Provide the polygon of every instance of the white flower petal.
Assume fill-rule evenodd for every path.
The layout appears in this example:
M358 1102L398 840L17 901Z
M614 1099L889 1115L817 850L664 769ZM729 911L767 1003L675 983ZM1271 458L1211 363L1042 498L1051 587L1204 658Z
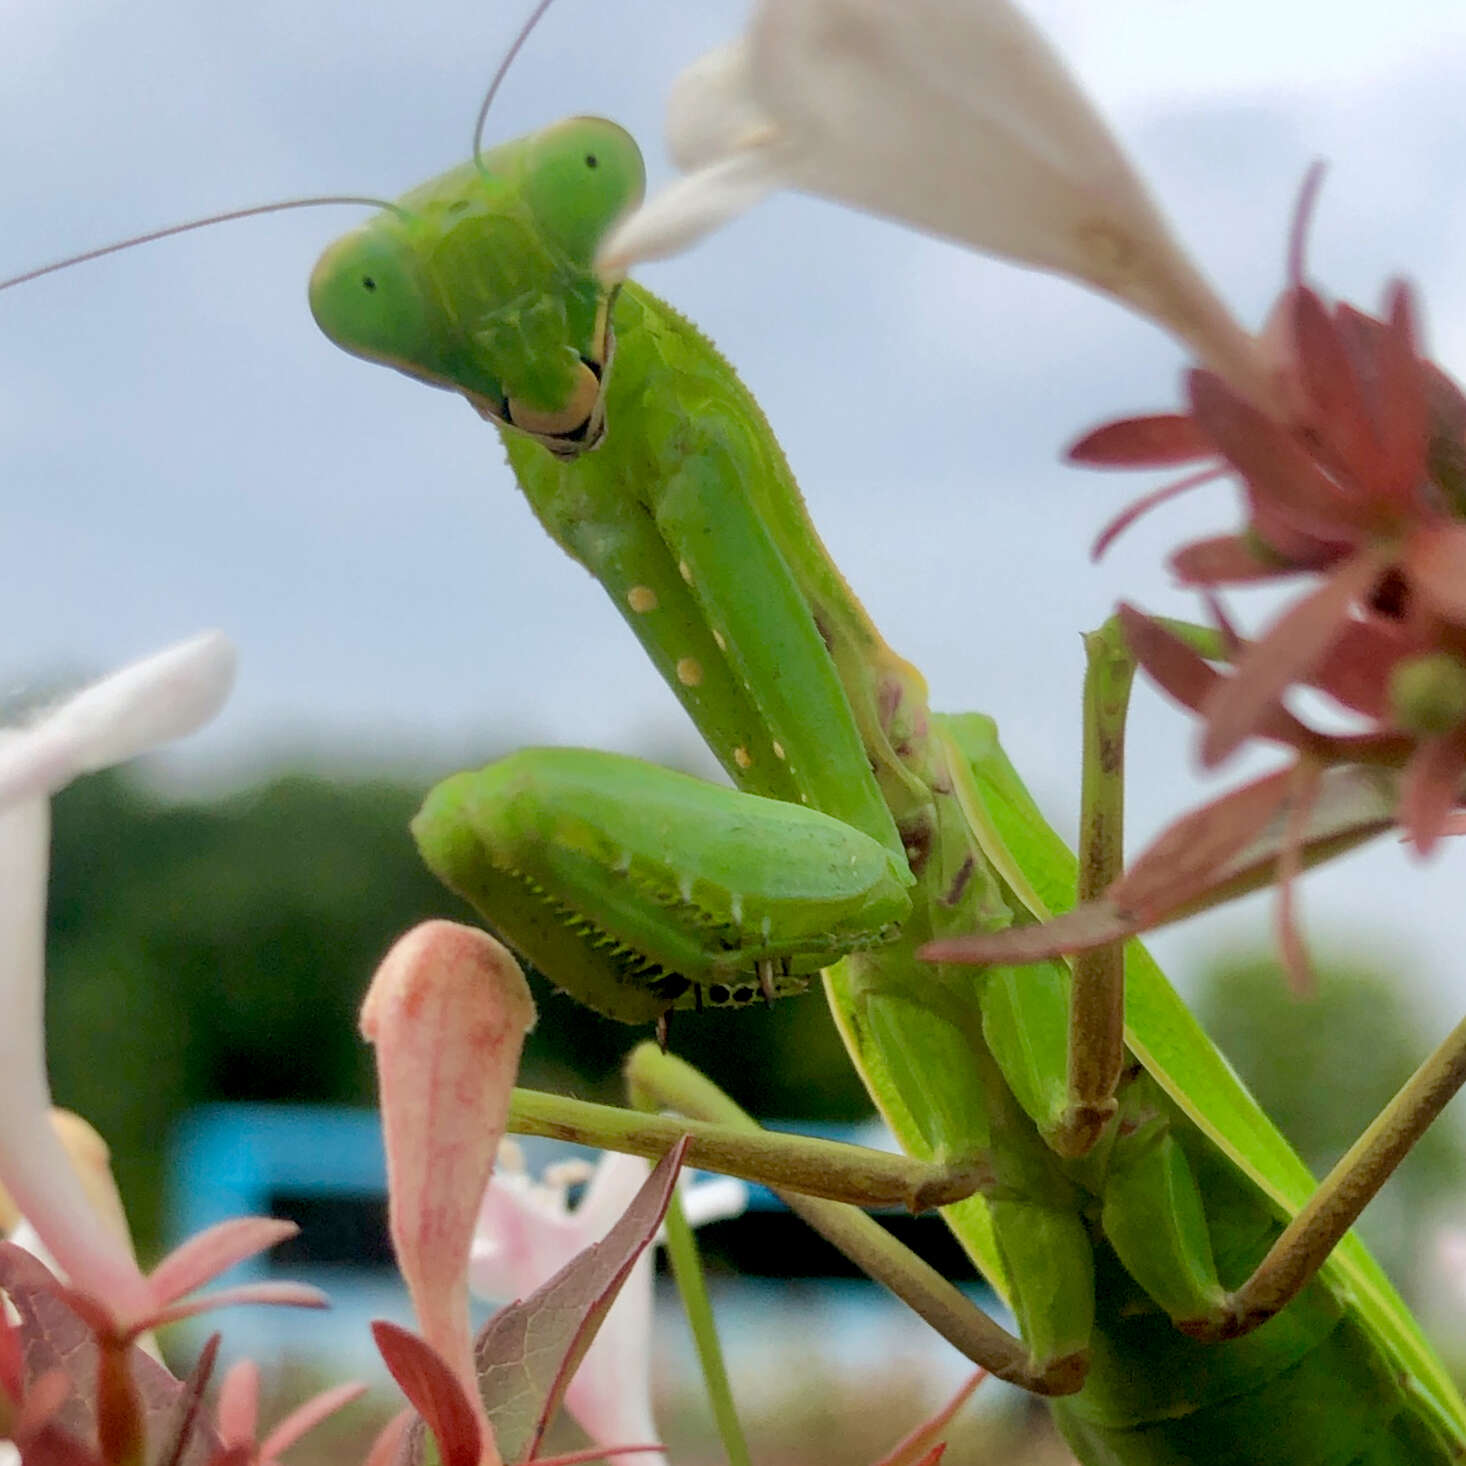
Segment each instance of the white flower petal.
M566 1390L564 1406L597 1446L649 1444L659 1439L651 1407L651 1354L653 1274L651 1250L647 1250L637 1259L616 1300ZM641 1466L657 1457L641 1453L607 1457L612 1466Z
M607 280L621 278L632 263L662 258L679 252L748 210L772 192L791 185L790 161L782 148L764 145L726 158L674 181L612 230L600 246L595 269Z
M695 161L698 170L621 223L604 252L615 272L684 247L761 198L775 179L1023 263L1069 275L1120 299L1176 334L1237 389L1265 407L1273 388L1254 341L1240 328L1179 245L1113 136L1042 34L1005 0L761 0L749 28L746 45L714 53L683 74L668 113L673 156Z
M685 1215L690 1226L694 1227L742 1215L746 1211L749 1200L749 1189L747 1184L738 1178L719 1176L687 1185L682 1189L681 1199Z
M684 172L708 166L768 138L774 124L753 94L747 45L739 40L708 53L687 67L675 80L668 98L666 132L674 163Z
M236 659L233 646L220 632L207 632L131 664L95 682L58 705L29 728L8 734L0 743L0 807L14 799L56 792L78 775L116 764L198 729L218 712L233 685Z
M45 798L29 798L0 809L0 1012L0 1176L11 1197L74 1285L120 1312L147 1310L148 1288L125 1243L96 1216L52 1124L50 1095L45 1063L44 1010L45 901L48 870L49 805Z

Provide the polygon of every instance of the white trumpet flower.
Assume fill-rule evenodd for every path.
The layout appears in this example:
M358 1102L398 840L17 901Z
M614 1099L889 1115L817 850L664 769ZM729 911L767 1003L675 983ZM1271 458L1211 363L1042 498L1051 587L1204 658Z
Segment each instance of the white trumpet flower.
M1172 332L1246 396L1264 406L1272 394L1269 375L1252 337L1233 318L1177 241L1122 149L1045 37L1008 0L759 0L744 38L699 60L679 77L669 102L667 128L672 155L686 174L621 223L604 242L597 264L610 279L637 263L679 251L781 187L809 191L1030 266L1070 276L1122 301Z

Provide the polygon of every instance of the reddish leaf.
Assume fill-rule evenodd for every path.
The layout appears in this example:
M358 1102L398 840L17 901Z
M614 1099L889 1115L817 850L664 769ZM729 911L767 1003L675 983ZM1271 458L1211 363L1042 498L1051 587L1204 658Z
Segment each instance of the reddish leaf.
M375 1342L389 1372L430 1429L437 1444L442 1466L478 1466L481 1443L479 1421L453 1370L430 1345L411 1332L384 1320L374 1320L371 1326ZM402 1443L408 1445L410 1432Z
M100 1457L87 1445L53 1423L49 1422L26 1437L24 1444L23 1466L105 1466Z
M1281 564L1260 555L1258 545L1247 535L1221 535L1190 542L1173 553L1167 563L1183 585L1202 586L1262 581L1296 573L1299 567L1294 563Z
M1414 506L1425 475L1429 441L1429 390L1424 367L1417 354L1413 302L1409 287L1402 281L1393 281L1387 292L1387 323L1378 338L1376 356L1378 367L1377 393L1382 459L1374 484L1375 492L1403 510Z
M945 1445L938 1438L958 1411L986 1376L986 1371L979 1369L964 1383L948 1402L895 1446L889 1453L876 1462L873 1466L927 1466L939 1457Z
M1440 616L1458 625L1466 625L1466 525L1458 522L1442 522L1420 529L1410 537L1402 561L1409 577Z
M1384 551L1365 551L1335 570L1324 584L1295 603L1240 659L1235 675L1215 690L1204 709L1208 724L1202 742L1201 754L1204 765L1216 766L1257 730L1260 719L1294 681L1305 679L1339 634L1340 626L1351 605L1371 588L1387 561Z
M164 1258L150 1275L148 1282L160 1309L217 1277L234 1265L295 1235L299 1229L295 1223L281 1219L251 1216L231 1219L214 1225L187 1239Z
M1148 922L1188 901L1205 888L1219 870L1258 835L1286 801L1293 772L1289 768L1264 777L1221 796L1173 823L1142 853L1109 894L1120 908Z
M366 1385L356 1382L347 1382L320 1392L299 1405L270 1430L260 1445L260 1456L263 1461L271 1461L279 1457L284 1451L330 1416L361 1397L366 1391Z
M176 1398L157 1415L150 1431L150 1459L154 1466L184 1466L192 1447L195 1453L211 1454L216 1437L202 1412L203 1396L213 1375L221 1336L216 1332L209 1336Z
M1099 426L1078 439L1067 451L1066 456L1070 462L1097 467L1124 467L1135 468L1172 466L1217 454L1217 449L1191 416L1183 414L1158 414L1149 416L1117 420Z
M97 1439L96 1399L99 1354L92 1330L68 1303L66 1290L33 1255L8 1243L0 1243L0 1287L9 1297L19 1315L28 1388L42 1375L59 1371L70 1383L70 1393L58 1408L53 1425L91 1451ZM183 1466L205 1466L221 1445L209 1424L195 1415L180 1456L178 1449L180 1423L191 1407L181 1402L195 1383L184 1384L135 1345L127 1353L134 1385L141 1398L148 1437L160 1454L165 1450Z
M1308 820L1320 780L1319 766L1301 760L1296 769L1277 864L1278 899L1275 910L1275 927L1284 970L1294 995L1300 998L1312 996L1317 984L1297 920L1296 895L1297 879L1302 869L1302 854Z
M1143 929L1143 924L1107 897L1076 907L1043 923L1010 927L998 932L977 932L967 936L943 939L926 944L916 955L925 962L986 966L992 965L1021 966L1047 958L1096 948L1129 937Z
M1224 469L1220 466L1214 466L1165 486L1131 503L1104 527L1091 548L1091 558L1099 561L1116 538L1147 512L1181 493L1202 485L1220 476Z
M1344 467L1356 480L1372 481L1379 473L1382 457L1379 439L1350 353L1330 313L1314 291L1304 286L1291 293L1292 326L1296 358L1311 410L1313 426L1329 446L1336 467Z
M1212 373L1194 369L1187 377L1194 415L1248 484L1259 501L1271 505L1299 530L1326 539L1338 539L1348 530L1365 531L1370 518L1363 504L1346 498L1302 446L1295 435L1241 398Z
M474 1346L482 1401L492 1423L504 1461L531 1461L561 1402L566 1388L637 1258L653 1239L667 1207L687 1143L685 1137L660 1160L624 1213L601 1241L586 1249L528 1298L499 1310L480 1333Z
M1427 856L1446 831L1450 815L1460 802L1462 777L1466 770L1466 747L1463 743L1461 729L1449 734L1423 741L1408 765L1402 787L1400 821L1418 852Z

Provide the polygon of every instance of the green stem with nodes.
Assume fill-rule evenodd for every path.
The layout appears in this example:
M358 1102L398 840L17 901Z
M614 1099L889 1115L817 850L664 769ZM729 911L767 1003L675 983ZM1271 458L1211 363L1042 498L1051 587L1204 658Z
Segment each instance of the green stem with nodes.
M900 1205L915 1214L964 1199L992 1182L988 1170L979 1163L931 1164L846 1143L763 1130L752 1124L695 1115L685 1122L516 1087L512 1096L507 1127L510 1133L536 1135L658 1159L684 1134L690 1137L686 1164L817 1197L864 1205Z
M1098 630L1084 637L1087 663L1083 699L1084 721L1080 851L1076 898L1081 903L1101 897L1121 874L1124 860L1124 750L1125 728L1136 664L1125 643L1119 620L1112 617ZM1063 1121L1051 1140L1060 1155L1081 1157L1094 1147L1117 1108L1115 1095L1125 1061L1124 1038L1125 951L1123 941L1078 954L1073 960L1067 1070L1067 1105Z

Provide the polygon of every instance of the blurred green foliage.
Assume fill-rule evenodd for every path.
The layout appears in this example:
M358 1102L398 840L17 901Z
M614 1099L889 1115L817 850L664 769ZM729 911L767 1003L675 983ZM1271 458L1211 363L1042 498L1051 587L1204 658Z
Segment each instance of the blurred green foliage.
M373 1103L370 1052L357 1035L356 1010L377 961L398 934L429 915L474 919L422 866L406 827L428 783L284 775L243 794L210 801L169 802L115 773L79 780L55 800L47 1018L55 1099L85 1115L112 1145L115 1170L145 1257L161 1246L168 1128L191 1106L213 1100ZM676 1048L761 1116L844 1120L870 1113L818 995L768 1010L677 1015ZM592 1098L619 1099L618 1062L646 1034L596 1017L534 978L541 1019L527 1046L524 1082Z
M1202 978L1195 1007L1199 1017L1269 1114L1317 1176L1325 1174L1357 1138L1444 1034L1431 1034L1384 966L1371 967L1359 962L1320 964L1317 994L1302 999L1291 994L1280 966L1268 956L1220 961ZM1466 1170L1466 1150L1459 1125L1449 1111L1416 1146L1361 1218L1360 1231L1396 1278L1409 1277L1427 1231L1459 1193Z

